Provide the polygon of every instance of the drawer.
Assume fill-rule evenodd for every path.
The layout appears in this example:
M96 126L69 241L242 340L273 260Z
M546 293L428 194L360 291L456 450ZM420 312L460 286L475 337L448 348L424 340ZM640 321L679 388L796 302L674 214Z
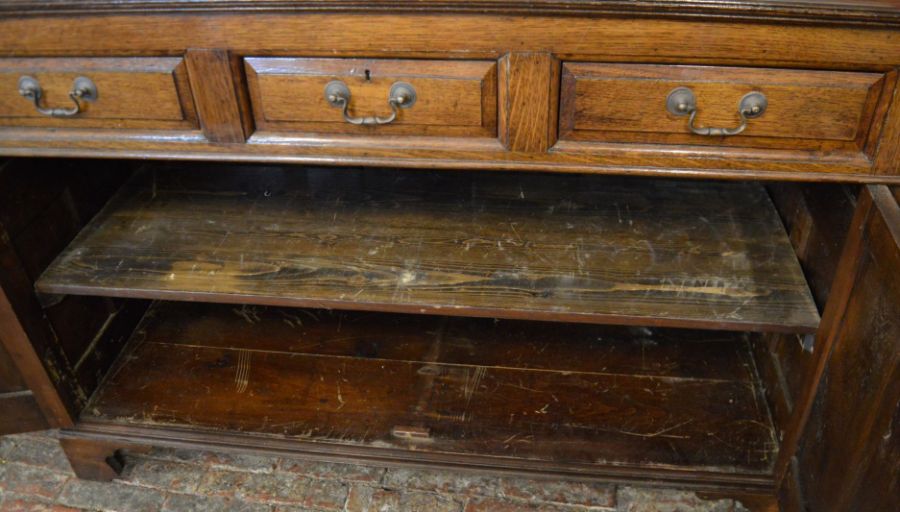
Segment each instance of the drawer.
M560 113L560 140L626 143L731 146L774 149L814 150L858 153L867 149L870 132L880 110L878 104L884 82L883 74L870 73L694 66L564 63L562 73ZM758 104L762 112L739 114L742 108ZM707 134L692 134L692 126L698 133L709 129Z
M395 135L469 137L497 137L497 70L495 61L445 61L423 60L290 58L246 58L245 63L255 123L257 132L286 132L320 134ZM390 102L392 90L402 92L412 90L414 94L396 108ZM337 101L326 99L326 86L333 84L342 99ZM345 114L343 97L349 97Z
M66 128L155 129L174 130L199 128L183 59L179 58L41 58L37 59L0 59L0 111L0 126ZM93 93L86 95L76 103L69 95L84 82L85 78L93 85ZM32 90L39 90L37 107L31 98L21 95L23 77L29 77ZM50 115L49 109L68 112L62 118Z

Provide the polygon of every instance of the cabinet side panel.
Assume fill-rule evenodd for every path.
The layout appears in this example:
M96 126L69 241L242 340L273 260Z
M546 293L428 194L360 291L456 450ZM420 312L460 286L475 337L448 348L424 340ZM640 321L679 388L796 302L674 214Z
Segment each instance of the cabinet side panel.
M868 187L863 193L875 197L872 215L864 226L863 247L855 280L847 305L836 329L835 343L822 379L799 452L800 480L811 511L888 510L900 502L900 462L897 436L898 404L900 400L900 309L900 249L897 236L900 219L900 210L885 187Z

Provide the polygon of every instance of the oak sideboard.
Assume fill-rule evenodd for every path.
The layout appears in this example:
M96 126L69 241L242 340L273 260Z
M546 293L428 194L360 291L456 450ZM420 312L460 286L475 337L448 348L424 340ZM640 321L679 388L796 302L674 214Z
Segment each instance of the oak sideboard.
M835 0L370 0L5 0L0 12L0 434L54 428L78 477L108 481L122 470L123 454L156 446L238 451L322 460L669 486L738 499L750 510L887 511L900 503L900 2Z

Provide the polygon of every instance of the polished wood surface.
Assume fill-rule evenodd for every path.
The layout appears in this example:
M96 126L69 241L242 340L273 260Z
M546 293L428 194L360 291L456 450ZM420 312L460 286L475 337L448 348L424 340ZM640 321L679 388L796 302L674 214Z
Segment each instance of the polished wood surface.
M399 135L469 137L497 137L497 65L495 61L448 61L353 59L250 58L244 59L258 130L268 132L342 133L380 136ZM342 117L340 109L330 105L324 95L325 85L336 80L344 82L351 92L349 115L357 117L377 116L386 117L392 112L388 102L391 86L397 82L408 82L415 90L417 98L411 108L401 108L395 121L389 124L375 127L348 124Z
M191 77L191 85L204 135L212 142L225 143L235 143L244 142L251 128L245 119L246 113L241 111L249 109L242 102L244 95L239 89L240 83L234 74L232 59L225 50L190 49L186 54L186 65Z
M555 176L382 170L369 171L243 167L230 170L213 168L204 171L152 168L127 186L43 275L36 286L40 292L228 302L573 321L800 332L813 331L818 324L818 314L798 264L769 199L759 185L605 179Z
M188 130L198 128L183 59L179 58L110 58L80 59L0 59L0 104L0 125L7 126L29 127ZM96 101L81 101L82 112L71 118L53 118L37 112L33 103L18 94L18 80L26 75L37 79L42 89L41 106L47 108L68 108L74 106L69 94L77 77L84 76L93 81L97 88L98 94Z
M607 142L628 142L661 144L722 145L757 148L789 148L831 151L862 152L884 84L882 74L711 67L705 66L658 66L567 63L563 65L560 123L561 138ZM696 126L733 128L739 126L738 104L743 96L753 91L764 93L770 106L761 117L749 120L746 130L738 136L716 137L693 135L688 128L688 116L673 116L666 108L667 95L677 87L689 87L697 100Z
M896 175L900 166L900 116L893 114L887 118L878 151L875 157L875 170L877 175L883 176ZM900 112L900 95L895 92L889 107L891 113ZM889 74L890 78L896 82L900 76L900 70L896 70Z
M506 147L511 151L539 153L545 152L555 144L557 135L557 101L559 94L559 61L548 53L511 53L500 60L500 102L501 106L500 137Z
M469 454L512 459L527 465L558 462L591 466L609 465L749 475L767 472L773 457L772 431L742 334L638 329L453 319L219 305L157 303L136 331L134 340L87 409L85 422L175 427L285 436L304 442L354 446L449 455Z

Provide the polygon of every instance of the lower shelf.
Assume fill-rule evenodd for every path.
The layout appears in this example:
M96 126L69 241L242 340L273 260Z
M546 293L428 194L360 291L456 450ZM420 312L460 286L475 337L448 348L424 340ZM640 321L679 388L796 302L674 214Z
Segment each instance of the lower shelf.
M159 302L152 306L112 371L86 409L82 424L112 428L169 428L215 435L235 432L315 444L319 450L373 449L397 459L463 461L472 456L483 469L565 467L587 475L610 467L755 478L768 474L777 449L772 424L760 389L745 334L565 324Z

